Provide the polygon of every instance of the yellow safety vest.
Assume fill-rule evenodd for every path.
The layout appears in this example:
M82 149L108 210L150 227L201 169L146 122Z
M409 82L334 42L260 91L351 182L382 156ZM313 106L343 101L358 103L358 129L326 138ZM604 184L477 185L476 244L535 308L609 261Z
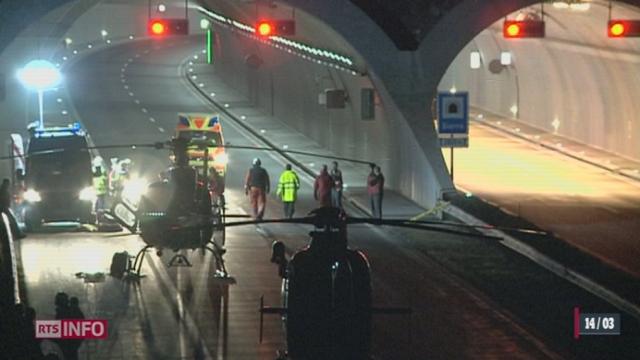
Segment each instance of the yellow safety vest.
M278 185L277 193L281 198L283 202L295 202L297 195L297 191L300 187L300 183L297 175L294 171L290 170L286 170L281 174Z
M106 175L100 175L102 176L93 177L93 187L97 195L103 195L107 194L108 188L107 184L108 182Z

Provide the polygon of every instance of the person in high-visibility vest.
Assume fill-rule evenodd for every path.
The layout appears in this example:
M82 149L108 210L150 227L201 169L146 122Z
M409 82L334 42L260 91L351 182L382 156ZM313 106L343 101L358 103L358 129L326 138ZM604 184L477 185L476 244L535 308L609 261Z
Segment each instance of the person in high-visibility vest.
M107 205L106 202L109 189L108 186L108 178L106 174L100 166L95 166L93 174L93 188L95 192L96 196L96 200L94 209L96 214L96 222L99 223L102 218L105 209Z
M284 214L285 218L292 218L295 211L295 202L297 198L297 192L300 187L300 182L298 176L292 169L292 165L287 164L284 171L281 175L278 183L277 194L281 199L284 205Z

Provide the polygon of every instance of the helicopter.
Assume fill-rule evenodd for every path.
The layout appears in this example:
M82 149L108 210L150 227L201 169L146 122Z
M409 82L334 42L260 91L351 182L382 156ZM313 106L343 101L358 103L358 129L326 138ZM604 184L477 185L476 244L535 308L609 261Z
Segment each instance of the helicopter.
M228 275L224 261L224 227L214 226L224 222L225 214L224 196L220 196L218 201L214 202L207 186L207 146L202 147L206 157L202 174L188 164L187 150L190 145L188 141L182 138L174 138L167 143L157 143L153 146L158 150L167 147L173 150L175 164L160 175L162 180L148 184L139 198L132 201L126 194L126 188L108 211L109 215L133 234L139 235L146 244L134 257L130 258L127 253L115 253L112 262L111 273L117 277L126 276L140 278L141 268L145 255L150 248L156 248L158 256L162 255L164 249L170 249L175 253L167 265L171 266L178 265L191 266L189 260L179 250L200 250L213 253L216 266L215 277L222 279L234 280ZM215 230L221 230L220 241L214 236Z
M228 227L260 224L283 223L312 225L309 244L296 252L291 257L287 257L285 244L280 241L273 242L271 260L278 268L278 274L282 279L282 306L265 306L263 297L260 298L260 343L263 337L263 315L277 315L281 317L286 335L287 350L277 352L277 360L315 359L360 360L371 359L372 316L381 314L410 316L413 310L408 307L374 307L372 301L371 272L368 259L362 251L350 249L348 245L348 224L368 224L434 231L495 240L501 238L468 231L479 227L447 222L392 219L359 218L348 216L341 208L321 207L310 212L307 217L288 219L276 219L230 222L218 225ZM504 228L504 230L530 232L532 230ZM468 228L461 231L455 227Z

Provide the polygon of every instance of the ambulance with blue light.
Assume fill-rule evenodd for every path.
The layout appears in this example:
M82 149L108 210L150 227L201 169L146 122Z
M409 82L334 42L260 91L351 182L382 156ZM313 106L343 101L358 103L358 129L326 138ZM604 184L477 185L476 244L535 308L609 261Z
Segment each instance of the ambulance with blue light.
M92 221L92 209L96 196L92 186L92 157L88 150L87 136L78 123L65 127L43 128L32 128L26 155L24 205L22 211L22 216L28 230L38 229L44 222L54 222L67 221L87 223Z
M219 114L214 114L187 113L178 115L178 123L176 129L176 137L189 140L188 156L190 165L202 172L205 162L205 151L203 148L207 148L208 157L206 165L210 168L214 168L219 175L224 178L228 161L228 157L225 151L221 124Z

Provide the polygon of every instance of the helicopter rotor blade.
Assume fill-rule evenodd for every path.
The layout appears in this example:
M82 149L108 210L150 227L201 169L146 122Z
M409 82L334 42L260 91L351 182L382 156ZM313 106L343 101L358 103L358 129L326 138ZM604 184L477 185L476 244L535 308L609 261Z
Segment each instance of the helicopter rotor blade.
M509 227L504 227L489 225L472 225L459 223L448 221L419 221L400 219L385 219L376 221L382 221L386 225L410 224L419 225L447 226L451 226L461 228L465 228L483 230L496 230L512 232L516 232L535 235L544 236L550 235L548 232L539 230ZM370 218L349 218L358 221L370 221Z

